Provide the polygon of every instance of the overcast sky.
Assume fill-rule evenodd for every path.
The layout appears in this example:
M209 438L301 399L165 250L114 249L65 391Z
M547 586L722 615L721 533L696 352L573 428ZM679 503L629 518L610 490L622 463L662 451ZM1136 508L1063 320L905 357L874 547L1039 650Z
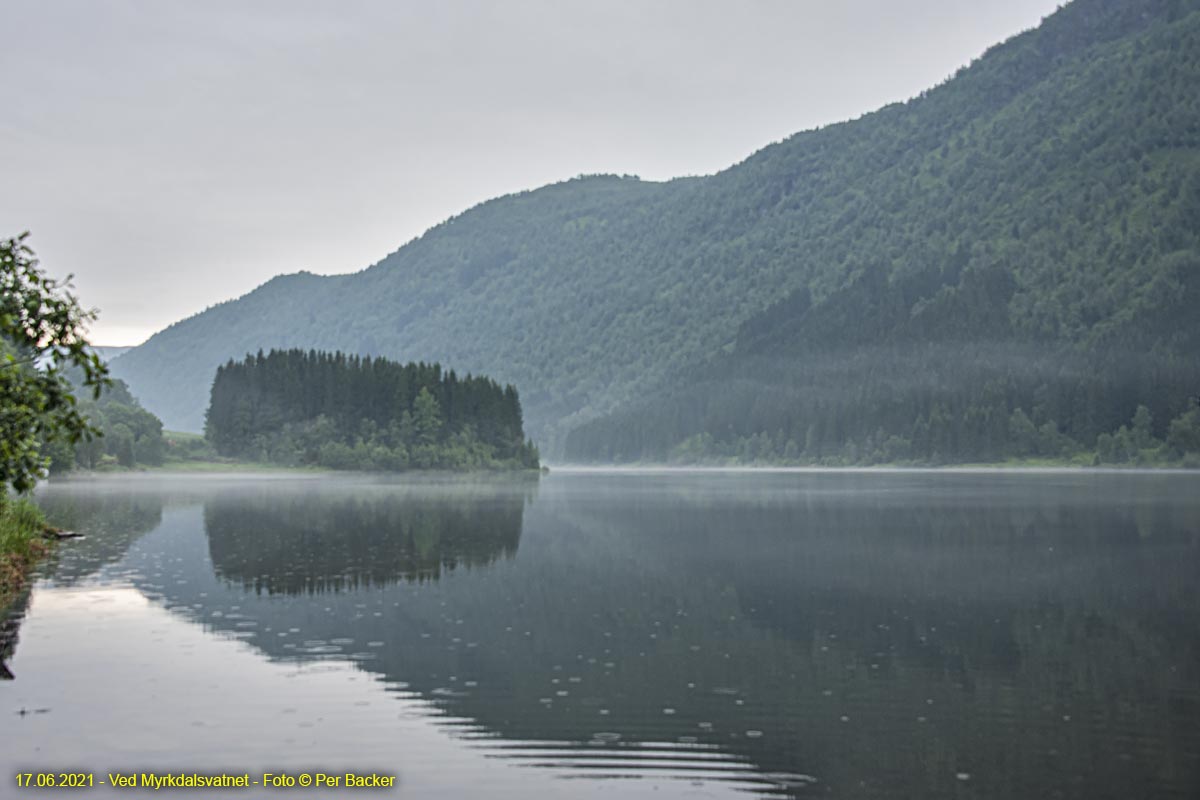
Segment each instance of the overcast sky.
M242 294L282 271L349 272L364 268L444 219L488 198L588 173L624 173L655 180L718 171L790 133L859 115L938 83L989 46L1036 24L1056 7L1056 0L611 0L523 2L383 2L106 1L3 0L5 43L0 49L0 237L28 230L43 267L59 277L73 271L81 300L102 310L92 336L96 344L134 344L178 319Z

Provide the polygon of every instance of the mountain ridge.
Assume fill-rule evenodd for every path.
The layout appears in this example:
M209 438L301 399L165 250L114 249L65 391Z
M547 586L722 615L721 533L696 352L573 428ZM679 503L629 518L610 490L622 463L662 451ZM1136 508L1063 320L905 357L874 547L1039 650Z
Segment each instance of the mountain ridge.
M996 46L936 88L857 118L791 136L714 175L653 183L619 176L586 177L486 201L442 223L361 272L349 275L277 277L246 295L175 324L113 362L114 369L170 427L200 427L210 372L226 359L271 346L334 349L443 363L461 371L485 372L521 388L531 432L551 450L573 428L650 396L717 353L735 350L741 328L800 290L818 305L873 271L893 280L928 274L928 285L909 299L927 307L963 273L1007 268L1017 285L1010 314L1025 338L1078 342L1103 333L1105 322L1155 307L1171 268L1144 264L1117 253L1081 285L1055 280L1056 259L1068 261L1084 249L1103 253L1100 233L1146 207L1093 210L1069 225L1075 195L1094 194L1096 206L1122 202L1124 181L1139 178L1167 186L1181 173L1175 192L1191 197L1196 140L1194 103L1147 114L1157 89L1141 75L1154 63L1172 92L1195 77L1192 59L1155 49L1159 40L1195 42L1195 26L1181 25L1199 6L1193 0L1074 0L1034 28ZM1087 155L1147 172L1091 181ZM1038 263L1007 263L1031 247L1013 243L1041 236ZM1122 124L1136 131L1126 153L1106 150ZM1179 201L1164 235L1188 238L1177 217L1192 206ZM1041 216L1062 224L1062 237L1038 227ZM1100 79L1111 85L1080 89L1071 82ZM1185 241L1171 252L1191 252L1195 242ZM1142 244L1130 235L1126 250Z

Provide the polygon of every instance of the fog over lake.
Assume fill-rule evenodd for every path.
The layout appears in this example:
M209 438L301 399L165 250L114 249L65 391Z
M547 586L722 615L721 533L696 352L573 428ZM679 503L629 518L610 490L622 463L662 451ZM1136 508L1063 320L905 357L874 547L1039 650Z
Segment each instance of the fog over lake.
M1200 789L1200 475L1183 473L955 471L764 472L562 471L541 477L129 476L50 483L37 495L51 522L87 535L63 544L11 621L2 656L14 679L0 683L6 735L0 759L5 775L32 770L228 772L373 772L397 776L396 797L711 797L716 796L1005 798L1196 797ZM129 792L96 786L89 797L124 796ZM254 787L237 797L279 795Z

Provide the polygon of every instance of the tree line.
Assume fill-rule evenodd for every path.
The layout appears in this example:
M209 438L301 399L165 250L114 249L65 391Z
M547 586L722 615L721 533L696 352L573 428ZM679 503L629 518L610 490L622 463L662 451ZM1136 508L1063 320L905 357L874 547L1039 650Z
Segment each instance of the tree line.
M578 462L842 465L986 463L1039 459L1087 464L1179 464L1200 467L1200 412L1195 395L1200 388L1200 363L1181 358L1116 352L1084 353L1026 345L967 341L934 344L853 346L789 356L734 355L687 376L674 389L651 396L635 408L591 422L571 432L566 443L566 459Z
M482 376L461 376L434 363L398 363L384 358L294 349L262 352L220 366L213 381L204 434L221 456L285 465L311 465L334 469L394 470L419 469L533 468L539 465L537 448L524 435L520 402L516 389Z
M130 392L125 382L118 379L110 379L95 399L85 395L81 374L74 370L68 375L77 398L78 411L93 429L92 433L84 436L74 443L58 440L45 442L43 449L50 459L49 470L52 474L68 472L76 468L93 470L116 466L128 468L162 465L167 455L168 447L161 420L143 407Z

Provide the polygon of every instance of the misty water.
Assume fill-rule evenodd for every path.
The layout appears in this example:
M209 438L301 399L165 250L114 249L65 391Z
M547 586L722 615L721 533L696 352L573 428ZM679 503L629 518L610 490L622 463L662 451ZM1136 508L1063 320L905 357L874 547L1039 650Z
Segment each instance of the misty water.
M718 797L727 796L997 798L1197 797L1200 783L1200 475L1135 473L883 472L556 473L540 478L395 478L304 476L129 477L50 484L38 496L53 522L87 535L63 544L7 627L16 634L2 655L14 679L0 682L0 778L31 770L226 772L374 772L397 777L396 797ZM280 796L254 788L207 795ZM99 786L83 792L96 797L129 794Z

